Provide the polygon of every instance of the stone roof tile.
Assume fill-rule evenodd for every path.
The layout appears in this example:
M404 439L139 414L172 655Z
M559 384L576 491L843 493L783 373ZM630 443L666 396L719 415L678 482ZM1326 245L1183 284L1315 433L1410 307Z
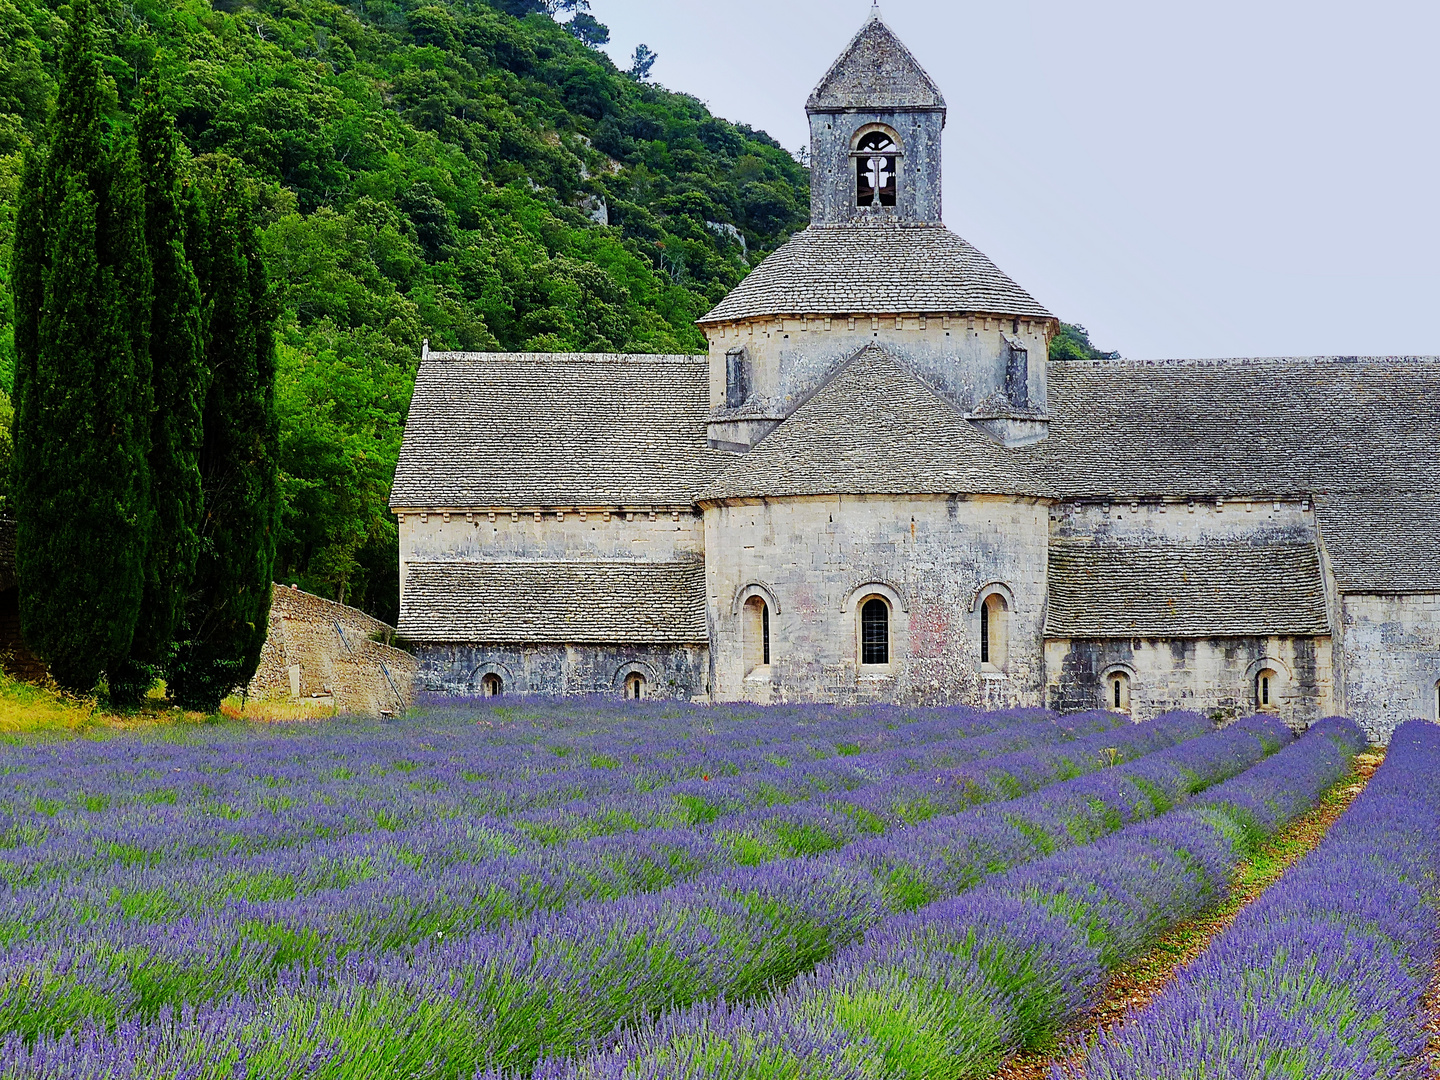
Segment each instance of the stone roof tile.
M940 90L909 50L883 21L876 9L828 71L807 101L807 112L827 112L851 109L870 111L913 108L944 109L945 102Z
M910 226L886 224L810 225L770 255L700 322L704 324L777 315L828 315L979 312L1050 320L1055 317L969 243L942 226Z
M1081 639L1153 637L1174 638L1326 635L1330 633L1318 552L1313 543L1239 543L1183 544L1160 541L1110 542L1055 540L1050 544L1046 637Z
M400 633L412 641L426 643L522 644L527 643L588 644L704 643L707 639L703 562L649 563L626 561L515 561L454 561L415 563L409 565L399 619Z
M871 345L860 351L808 401L701 493L702 502L733 498L836 494L1001 493L1044 496L1051 487L1033 468L1033 456L1022 451L1009 451L968 422L958 408L942 399L901 366L881 346Z
M581 354L481 354L431 353L419 370L390 501L393 508L459 507L688 506L730 458L708 448L706 426L709 401L707 359L702 356L620 356Z

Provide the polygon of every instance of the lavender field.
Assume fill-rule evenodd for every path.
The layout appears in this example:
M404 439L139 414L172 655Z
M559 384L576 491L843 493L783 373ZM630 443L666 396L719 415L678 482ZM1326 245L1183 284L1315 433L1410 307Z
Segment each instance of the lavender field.
M1010 1052L1041 1046L1097 995L1111 969L1223 893L1233 866L1345 776L1364 739L1348 721L1326 720L1298 740L1276 719L1253 717L1220 731L1198 714L1174 713L1137 726L1118 714L1011 711L718 707L583 702L441 709L389 725L160 728L143 735L0 745L0 1077L329 1078L932 1078L989 1076ZM1169 1075L1125 1070L1127 1051L1107 1045L1096 1076Z

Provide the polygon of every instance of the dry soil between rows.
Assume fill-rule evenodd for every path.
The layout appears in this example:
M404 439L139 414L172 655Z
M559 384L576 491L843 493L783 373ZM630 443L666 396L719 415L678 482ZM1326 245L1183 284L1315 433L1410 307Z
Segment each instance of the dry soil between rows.
M1184 966L1196 959L1239 913L1279 879L1287 869L1314 848L1360 792L1383 760L1383 751L1358 755L1351 775L1331 790L1318 806L1289 825L1262 847L1255 857L1237 867L1228 897L1200 916L1174 928L1144 955L1114 972L1098 1005L1082 1017L1060 1037L1058 1051L1017 1055L999 1070L995 1080L1046 1080L1057 1065L1064 1076L1080 1079L1084 1054L1098 1032L1109 1031L1150 1004ZM1432 1029L1431 1070L1435 1080L1440 1080L1440 1028Z

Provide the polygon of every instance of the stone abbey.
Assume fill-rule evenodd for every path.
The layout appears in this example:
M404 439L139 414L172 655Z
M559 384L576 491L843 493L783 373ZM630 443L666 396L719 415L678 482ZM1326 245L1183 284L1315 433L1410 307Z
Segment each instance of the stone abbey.
M1274 711L1296 728L1344 711L1382 742L1399 722L1440 709L1440 357L1316 357L1192 361L1049 361L1057 318L942 222L941 150L947 106L939 89L875 11L810 97L812 224L764 261L702 321L708 356L425 353L390 502L400 522L401 633L416 646L423 687L463 694L608 694L727 701L952 703L1122 709L1141 719L1178 707L1226 715Z

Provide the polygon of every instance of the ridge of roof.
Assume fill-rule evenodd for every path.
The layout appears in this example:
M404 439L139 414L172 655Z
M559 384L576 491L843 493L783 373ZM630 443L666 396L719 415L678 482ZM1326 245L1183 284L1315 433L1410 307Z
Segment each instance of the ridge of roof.
M1404 362L1422 364L1440 364L1440 355L1416 354L1379 354L1367 355L1315 354L1311 355L1283 356L1192 358L1097 358L1091 359L1059 358L1050 360L1051 366L1064 366L1082 369L1129 368L1189 368L1267 365L1371 364Z
M430 351L422 364L449 363L512 363L623 364L708 364L708 357L704 354L585 353Z
M852 109L920 108L925 109L945 109L945 101L934 81L884 21L876 5L860 29L827 71L806 102L807 112L822 112Z
M702 491L697 502L718 502L734 498L799 496L834 494L1008 494L1045 498L1051 489L1030 466L1031 456L1023 450L1009 450L969 423L958 407L938 395L882 346L869 343L843 364L792 414Z
M976 312L1045 319L1056 318L975 247L942 225L826 225L806 227L765 259L713 309L697 321L702 324L775 315L828 314L847 315Z

